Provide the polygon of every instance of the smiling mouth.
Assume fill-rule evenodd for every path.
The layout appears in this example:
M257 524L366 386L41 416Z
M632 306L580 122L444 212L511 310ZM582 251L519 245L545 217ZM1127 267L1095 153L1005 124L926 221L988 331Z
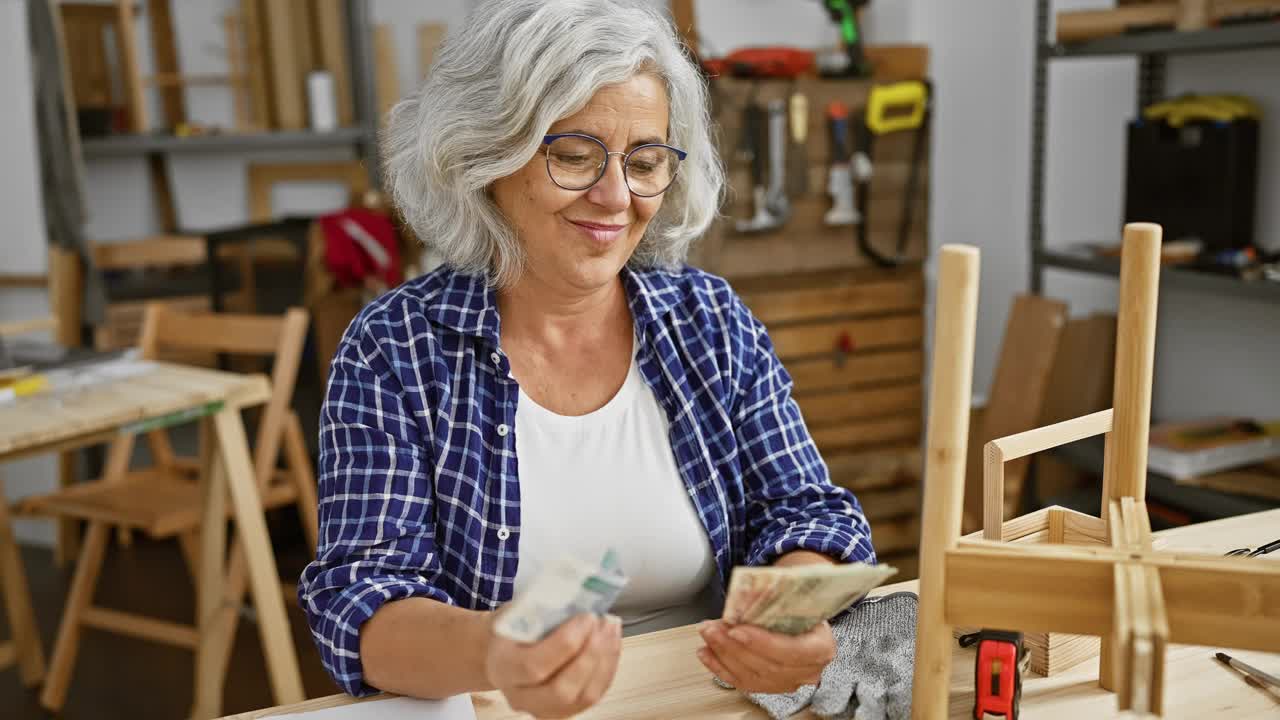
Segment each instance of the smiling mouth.
M578 221L570 220L571 223L587 230L610 233L616 233L626 228L626 225L621 225L597 223L584 221Z

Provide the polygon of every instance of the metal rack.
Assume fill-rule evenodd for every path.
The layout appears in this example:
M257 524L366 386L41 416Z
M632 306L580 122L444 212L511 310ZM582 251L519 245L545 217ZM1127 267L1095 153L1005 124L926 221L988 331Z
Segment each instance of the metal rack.
M1047 250L1044 240L1044 199L1048 64L1052 60L1106 56L1133 56L1138 59L1137 108L1141 108L1164 98L1167 55L1230 52L1267 47L1280 47L1280 22L1249 24L1188 32L1168 31L1115 36L1074 43L1055 43L1048 40L1052 0L1036 0L1030 199L1029 207L1030 287L1035 294L1043 291L1044 271L1048 268L1111 276L1118 274L1118 261L1079 252ZM1280 284L1264 281L1251 282L1236 277L1173 268L1162 270L1161 288L1197 290L1280 303Z
M347 0L346 7L349 50L356 122L354 126L328 132L298 131L280 131L253 133L227 133L188 137L179 137L163 133L119 135L83 140L82 147L86 159L144 155L354 146L367 165L371 182L375 187L380 185L381 175L376 150L377 125L378 119L374 85L369 3L362 0Z

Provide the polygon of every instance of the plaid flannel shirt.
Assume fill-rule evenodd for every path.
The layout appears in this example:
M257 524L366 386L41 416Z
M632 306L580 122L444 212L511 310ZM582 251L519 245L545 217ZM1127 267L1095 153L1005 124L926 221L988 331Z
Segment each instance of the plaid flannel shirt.
M359 696L375 691L364 682L359 647L360 627L386 602L420 596L475 610L493 610L512 598L520 536L520 487L515 450L517 386L499 342L499 319L494 291L480 278L441 269L397 288L366 307L350 325L332 363L321 419L318 469L320 542L316 558L302 574L298 593L326 669L346 692ZM681 475L711 542L721 600L733 565L762 565L796 548L820 552L844 562L875 561L868 524L854 495L834 485L791 396L791 379L776 356L767 333L723 279L692 269L673 272L623 270L622 275L638 338L639 370L669 418L671 444Z

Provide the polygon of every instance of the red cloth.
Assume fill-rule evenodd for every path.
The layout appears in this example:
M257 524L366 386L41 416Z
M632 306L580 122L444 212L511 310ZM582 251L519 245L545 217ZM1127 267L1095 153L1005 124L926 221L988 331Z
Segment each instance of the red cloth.
M398 286L402 281L402 274L397 233L390 219L382 214L362 208L350 208L319 218L325 241L325 265L333 277L337 288L364 287L368 278L376 279L388 288ZM360 228L382 248L388 261L385 266L380 266L377 257L369 252L349 231L349 221Z

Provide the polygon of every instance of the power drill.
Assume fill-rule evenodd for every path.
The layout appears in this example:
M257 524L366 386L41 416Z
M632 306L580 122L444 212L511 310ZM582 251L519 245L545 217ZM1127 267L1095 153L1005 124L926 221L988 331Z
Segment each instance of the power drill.
M861 28L858 23L857 12L869 4L870 0L822 0L831 18L839 27L847 55L848 63L843 71L835 74L850 77L864 77L871 75L871 69L863 53Z

